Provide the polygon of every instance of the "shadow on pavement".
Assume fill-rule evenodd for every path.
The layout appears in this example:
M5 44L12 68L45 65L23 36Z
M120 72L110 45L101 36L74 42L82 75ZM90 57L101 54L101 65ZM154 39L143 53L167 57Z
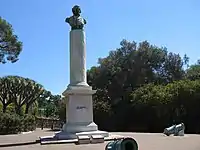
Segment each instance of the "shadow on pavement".
M54 130L50 129L46 129L48 130L45 130L45 132L53 132L62 131L59 129L52 129Z
M40 143L40 140L37 140L35 141L30 142L20 143L6 144L1 145L0 143L0 147L11 147L20 146L31 145Z

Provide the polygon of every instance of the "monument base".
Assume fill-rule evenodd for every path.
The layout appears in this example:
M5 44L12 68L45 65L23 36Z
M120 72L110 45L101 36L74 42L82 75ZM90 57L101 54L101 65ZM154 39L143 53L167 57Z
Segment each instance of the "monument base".
M82 137L84 136L90 139L94 136L98 136L104 138L109 137L109 133L104 131L100 131L99 132L98 127L93 121L93 112L92 95L97 91L92 89L93 88L86 83L82 82L74 85L70 84L67 89L63 92L64 97L68 97L66 106L67 110L66 118L66 122L63 126L62 131L55 133L56 134L52 137L48 137L51 139L58 140L75 140L80 138L78 137ZM41 140L45 140L44 136Z
M87 136L88 138L92 138L92 136L98 136L96 135L101 136L104 138L109 137L109 133L104 131L96 130L98 131L79 132L75 133L70 133L62 131L55 133L55 134L54 138L58 140L69 140L78 139L78 137L83 136Z
M98 126L93 122L86 122L84 123L72 123L74 124L67 123L63 125L62 131L67 132L73 133L80 132L96 131L98 130Z
M98 131L81 132L75 133L70 133L62 131L60 131L51 136L46 136L40 137L40 142L42 145L51 144L58 144L69 143L86 144L93 143L91 144L99 143L103 143L105 141L111 141L117 139L121 139L125 138L124 136L112 134L108 133L109 132L102 131L96 130Z
M67 110L66 119L66 124L64 125L62 130L65 132L69 133L86 132L92 131L96 131L98 130L98 126L93 122L93 111L92 96L96 91L91 89L93 88L89 86L83 86L84 84L82 83L83 85L69 85L67 89L63 94L65 97L69 97L68 98L66 106Z

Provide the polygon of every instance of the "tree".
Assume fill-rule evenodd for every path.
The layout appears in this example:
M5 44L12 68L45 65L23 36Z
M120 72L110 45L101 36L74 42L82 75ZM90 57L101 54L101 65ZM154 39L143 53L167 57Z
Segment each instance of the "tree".
M147 84L161 84L165 85L169 83L173 82L177 80L183 79L184 75L184 71L183 67L184 63L187 63L187 58L183 59L177 54L166 51L168 50L164 47L158 47L149 43L148 41L144 41L137 44L136 42L130 42L126 40L122 40L120 43L120 48L115 49L117 50L110 51L108 56L104 58L99 58L99 66L94 66L89 70L87 72L88 84L94 87L97 91L94 97L94 101L95 105L94 109L96 116L94 116L96 120L102 120L100 115L103 108L99 107L103 104L107 105L104 108L109 108L110 113L112 119L108 119L113 123L121 129L128 128L129 121L125 120L126 118L135 112L130 102L131 98L130 94L135 90Z
M24 103L26 107L25 112L27 114L29 113L29 109L31 105L37 101L37 99L38 99L45 96L45 92L46 92L42 85L39 84L32 80L28 79L26 79L27 84L24 86L26 86L25 89L26 87L26 92L23 92L23 96L20 97L23 97L23 101L21 105L24 105Z
M200 60L198 60L196 64L190 66L186 71L186 75L185 75L187 79L193 80L200 79Z
M183 59L184 66L185 64L187 69L189 66L189 57L185 54L183 58Z
M68 97L62 97L59 103L58 110L58 115L59 119L63 122L66 122L66 104L68 100Z
M12 33L14 32L14 31L11 24L10 25L7 21L0 17L0 63L4 64L8 61L13 63L17 61L18 59L18 57L22 49L22 42L18 41L18 37Z
M50 91L45 91L43 95L42 97L41 95L41 97L37 99L38 107L40 108L44 108L47 104L47 102L51 95L52 95Z
M47 100L46 106L44 107L45 109L45 113L46 117L50 117L49 116L53 117L57 117L59 114L59 109L61 102L61 96L59 95L51 95Z
M5 114L7 107L7 106L13 102L13 98L12 100L11 95L12 94L10 88L12 85L11 79L10 81L9 78L2 77L4 78L0 78L0 100L3 106L2 106L3 108L2 109Z
M123 39L120 44L122 46L114 51L110 51L109 56L99 59L99 67L93 67L87 72L88 78L88 83L98 90L99 89L106 89L111 100L112 105L121 100L129 99L130 92L139 87L147 83L155 83L160 84L158 83L165 84L177 80L182 79L184 74L183 65L183 61L179 55L167 52L167 49L162 47L160 48L156 46L152 45L148 42L144 41L138 44L135 42L130 42Z
M41 97L37 99L38 105L38 109L43 112L41 115L45 115L47 117L58 117L60 112L60 109L62 101L61 99L62 99L60 95L53 95L50 91L46 91Z
M200 131L199 124L200 126L200 120L199 122L200 114L199 108L200 106L200 80L190 81L192 80L178 80L180 81L175 81L166 85L160 85L148 84L132 92L131 97L132 95L132 105L134 105L135 113L137 115L134 119L140 118L139 122L148 126L149 130L156 130L160 132L162 131L164 127L169 126L175 123L179 123L183 122L187 127L187 132L193 132ZM140 109L135 109L138 107Z
M28 113L30 106L39 98L44 96L45 91L42 85L39 84L33 80L29 79L30 78L25 78L17 76L7 76L2 78L1 77L0 84L1 82L0 87L1 98L0 98L4 108L4 113L6 110L6 108L9 104L14 103L16 113L19 114L21 114L22 108L22 106L25 106L25 113Z

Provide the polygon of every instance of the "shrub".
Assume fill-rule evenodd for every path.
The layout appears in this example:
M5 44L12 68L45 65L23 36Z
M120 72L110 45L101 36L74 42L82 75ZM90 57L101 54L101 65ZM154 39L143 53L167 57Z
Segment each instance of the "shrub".
M30 131L35 129L36 128L36 124L35 117L30 115L20 116L16 114L2 113L0 113L0 134L14 134L26 131Z
M3 106L1 102L0 103L0 114L2 112Z
M35 130L36 126L36 120L34 116L32 115L25 115L23 119L23 131L31 131Z
M179 81L175 81L166 85L158 85L148 84L144 86L133 91L131 95L132 97L132 105L135 107L132 107L134 114L138 116L133 117L135 122L147 125L148 127L148 131L155 132L162 132L163 128L175 124L183 122L186 126L186 133L200 133L200 109L199 111L200 103L200 80L191 81L189 80L183 80ZM141 118L141 120L137 120L136 122L136 118Z
M12 103L8 105L6 111L6 112L12 114L10 113L15 113L15 105L16 104Z

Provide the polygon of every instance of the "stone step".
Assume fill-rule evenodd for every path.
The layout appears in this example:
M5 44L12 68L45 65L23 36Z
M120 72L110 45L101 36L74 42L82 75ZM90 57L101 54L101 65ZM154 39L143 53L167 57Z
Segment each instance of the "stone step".
M91 144L102 143L104 143L104 136L100 135L92 135L91 138Z
M86 136L77 136L78 140L79 141L75 144L89 144L90 142L90 137L85 135Z

